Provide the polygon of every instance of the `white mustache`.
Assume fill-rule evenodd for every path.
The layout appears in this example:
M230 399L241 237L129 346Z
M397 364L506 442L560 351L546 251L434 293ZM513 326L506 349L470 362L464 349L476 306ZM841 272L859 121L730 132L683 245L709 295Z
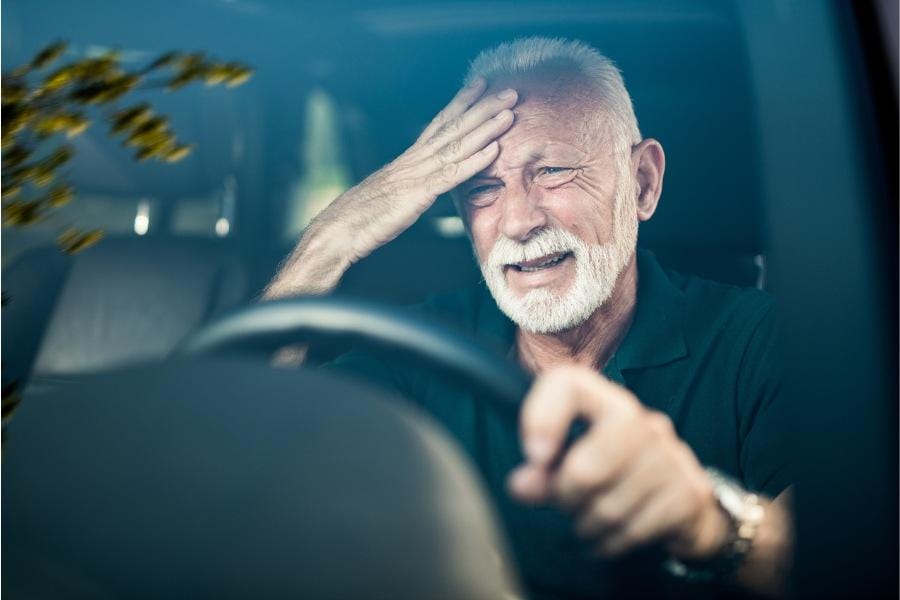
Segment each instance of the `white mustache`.
M507 265L519 263L558 253L575 253L584 247L584 243L572 234L562 229L543 229L524 243L512 240L505 236L498 237L485 263L488 268L501 268Z

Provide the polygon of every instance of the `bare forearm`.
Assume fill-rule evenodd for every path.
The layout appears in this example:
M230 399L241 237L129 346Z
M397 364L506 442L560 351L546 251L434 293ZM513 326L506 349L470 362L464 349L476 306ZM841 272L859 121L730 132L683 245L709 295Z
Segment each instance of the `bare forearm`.
M496 159L500 149L496 139L512 125L515 116L510 108L516 104L517 95L512 89L496 95L483 96L487 81L479 78L462 90L428 126L416 142L396 159L337 198L311 223L303 237L263 294L263 299L268 300L298 295L323 295L335 289L349 266L395 238L415 223L440 195L446 193L484 169Z
M773 597L782 597L786 595L787 576L792 563L793 547L793 526L791 504L792 490L789 488L772 501L764 501L765 516L759 527L752 546L736 576L736 580L739 585L760 594Z
M302 295L324 295L334 290L351 263L346 251L350 246L340 228L315 220L309 227L296 247L281 266L278 272L263 294L263 301Z

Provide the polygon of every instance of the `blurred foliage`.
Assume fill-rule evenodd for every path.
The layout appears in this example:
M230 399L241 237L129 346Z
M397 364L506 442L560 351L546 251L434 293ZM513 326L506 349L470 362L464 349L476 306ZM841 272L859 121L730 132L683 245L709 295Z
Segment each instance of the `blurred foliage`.
M133 91L160 88L170 93L194 82L231 87L243 84L252 76L252 70L238 63L213 61L201 53L167 52L140 69L132 72L123 68L117 51L110 51L98 57L86 58L60 64L68 46L62 41L43 48L29 63L2 74L2 127L0 133L2 140L2 225L25 227L45 220L53 210L72 201L76 193L61 171L75 155L75 147L66 142L84 133L100 116L108 123L108 136L121 139L122 145L132 150L137 161L154 160L172 163L182 160L191 153L194 146L180 143L171 129L167 118L157 114L148 103L123 105L125 97ZM82 231L70 226L64 226L56 239L62 251L71 254L93 245L104 236L101 230ZM19 380L2 385L2 436L5 442L5 425L20 402ZM3 304L8 300L4 293Z
M66 141L81 135L101 116L108 123L108 136L121 139L122 145L132 150L137 161L154 160L173 163L188 157L194 146L178 142L166 117L158 115L148 103L123 105L125 97L134 91L158 88L171 92L194 82L231 87L243 84L252 76L252 69L235 62L217 62L200 53L167 52L140 69L129 71L122 66L118 52L110 51L97 57L85 58L60 64L68 46L62 41L43 48L29 63L2 74L2 221L4 225L23 227L45 220L52 210L69 203L76 194L60 171L74 156L75 148ZM83 232L66 226L57 239L62 251L73 253L88 247L103 238L100 229Z

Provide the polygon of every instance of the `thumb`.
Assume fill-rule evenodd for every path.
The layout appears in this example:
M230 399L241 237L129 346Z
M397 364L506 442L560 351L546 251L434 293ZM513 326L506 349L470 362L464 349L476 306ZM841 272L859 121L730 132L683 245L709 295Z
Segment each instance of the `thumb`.
M551 492L550 477L549 471L539 466L529 463L525 463L512 471L509 475L507 481L507 487L510 494L513 498L528 504L541 504L549 501Z

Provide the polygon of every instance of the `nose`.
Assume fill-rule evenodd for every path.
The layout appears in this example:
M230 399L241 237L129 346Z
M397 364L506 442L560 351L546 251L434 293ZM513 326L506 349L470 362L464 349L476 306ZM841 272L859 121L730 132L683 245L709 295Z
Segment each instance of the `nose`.
M521 187L517 189L507 189L502 202L502 212L499 227L501 233L510 239L522 242L527 240L538 231L547 225L547 216L537 199L532 196L527 189Z

